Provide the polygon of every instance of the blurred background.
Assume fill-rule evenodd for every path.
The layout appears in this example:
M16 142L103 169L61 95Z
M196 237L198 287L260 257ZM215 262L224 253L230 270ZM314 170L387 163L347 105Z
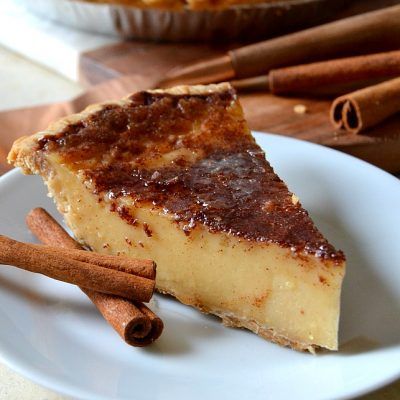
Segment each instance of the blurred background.
M249 60L242 60L239 70L253 64L259 67L257 71L237 71L236 76L220 70L204 69L194 80L179 79L179 72L189 65L226 55L227 51L258 43L264 39L280 37L292 32L398 5L399 1L386 0L160 0L2 0L0 19L0 111L14 110L0 115L0 171L9 169L4 158L16 137L42 129L51 121L69 112L75 112L92 102L119 97L129 92L160 86L160 80L171 72L178 77L173 83L207 83L211 81L251 78L249 82L239 80L238 87L245 113L252 129L297 137L332 147L364 159L391 172L400 172L400 142L397 135L398 123L396 116L374 126L361 135L348 135L334 127L328 115L335 97L379 80L394 76L398 71L384 71L381 67L359 85L344 88L330 77L322 77L324 83L336 82L331 86L314 82L312 87L286 93L271 93L264 81L269 69L289 65L306 64L318 59L329 60L339 57L381 52L399 49L400 33L385 34L385 15L365 30L370 37L363 37L362 25L357 32L348 34L346 41L357 37L352 46L341 49L344 37L310 46L306 42L296 47L294 39L285 53L276 46L263 58L277 61L262 69L261 61L253 59L259 49L253 48ZM81 94L85 95L77 101L51 108L30 108L35 106L70 100ZM300 48L306 49L292 61L286 57ZM322 54L333 43L338 51ZM398 11L394 10L391 20L396 20ZM211 75L202 80L202 74ZM320 34L316 33L311 38L318 38ZM320 94L315 87L324 89ZM360 21L349 25L360 25ZM330 70L324 66L319 70Z

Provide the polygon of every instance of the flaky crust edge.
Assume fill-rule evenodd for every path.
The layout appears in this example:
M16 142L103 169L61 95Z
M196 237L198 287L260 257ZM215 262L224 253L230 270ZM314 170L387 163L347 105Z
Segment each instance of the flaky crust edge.
M68 126L79 122L86 119L91 115L101 110L110 105L116 105L123 106L130 103L131 94L122 99L114 101L108 101L90 105L79 113L69 115L58 120L50 125L44 130L29 136L22 136L14 142L7 158L8 163L20 168L24 174L40 174L40 171L36 164L35 155L37 143L44 137L49 136L56 135ZM229 83L224 83L205 85L183 85L165 89L161 89L147 90L148 93L155 93L175 95L202 95L223 92L233 89Z

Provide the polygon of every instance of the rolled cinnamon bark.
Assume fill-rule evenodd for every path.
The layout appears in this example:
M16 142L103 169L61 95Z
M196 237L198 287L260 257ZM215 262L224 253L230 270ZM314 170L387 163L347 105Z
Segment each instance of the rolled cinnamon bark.
M161 335L163 328L162 320L147 307L141 303L135 303L117 296L110 295L96 292L92 290L81 288L98 309L108 323L112 326L125 342L133 346L142 347L150 344L156 340ZM42 208L35 208L27 216L26 221L28 226L32 232L42 243L53 246L70 249L83 249L81 245L77 242Z
M45 275L51 278L101 292L120 296L128 299L140 301L149 301L153 294L155 286L155 281L153 280L134 275L130 273L109 268L76 260L62 253L58 253L56 248L49 248L46 246L40 246L19 242L5 236L0 235L0 263L14 266L28 271Z
M101 293L88 290L84 290L85 293L96 306L103 316L117 332L125 342L133 346L139 347L143 347L148 345L155 341L161 334L163 330L163 321L143 303L134 303L116 296L108 296Z
M69 249L83 250L83 247L69 235L47 211L42 208L34 208L26 215L26 224L34 235L44 244L51 246Z
M335 99L331 107L330 114L331 121L336 129L344 129L353 133L357 133L374 126L396 113L400 111L400 78L396 78L391 80L353 92Z
M122 256L115 256L95 253L87 251L75 249L65 249L57 247L46 247L46 252L55 256L63 256L68 258L86 263L93 264L110 269L153 280L155 279L155 263L151 260L140 260ZM32 245L30 246L40 249L44 246L36 245Z
M160 336L163 330L164 326L162 320L148 307L142 303L136 303L138 309L150 320L151 328L149 334L141 339L142 345L146 345L152 342Z
M383 80L400 76L400 51L393 51L364 56L350 57L290 67L271 70L269 76L269 81L270 91L274 94L291 94L302 93L334 85L343 85L347 83L354 83L377 79Z
M117 332L126 343L136 347L143 347L148 345L155 341L161 335L163 328L163 324L160 318L155 314L146 306L142 303L135 304L129 300L114 296L108 295L90 290L83 289L84 292L96 306L102 315Z
M343 94L357 89L375 84L400 75L400 51L392 51L363 56L343 58L271 70L269 75L259 76L230 82L239 91L244 92L267 91L277 95L300 94L314 95Z
M90 290L82 289L83 291L96 306L105 319L114 329L127 344L137 347L143 347L149 345L159 338L162 333L164 326L162 320L149 308L145 304L138 302L133 302L117 296L108 295Z

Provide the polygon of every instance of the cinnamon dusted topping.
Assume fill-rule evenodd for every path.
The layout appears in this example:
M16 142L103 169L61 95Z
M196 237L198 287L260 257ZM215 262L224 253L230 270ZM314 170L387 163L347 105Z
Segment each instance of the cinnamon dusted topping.
M324 286L325 285L329 286L329 284L327 280L324 276L320 275L319 274L319 278L320 284L321 282Z
M69 126L58 135L43 138L39 144L42 151L57 151L63 162L81 171L94 186L94 192L114 203L125 197L131 197L136 204L149 204L153 207L173 215L175 220L187 235L199 223L206 225L211 232L223 231L250 241L271 242L340 263L345 259L343 253L334 249L323 237L310 220L308 215L265 159L264 154L250 135L242 133L247 129L244 121L235 113L236 95L232 90L199 95L175 95L144 92L131 96L130 102L123 106L108 106L76 124ZM113 207L129 224L137 221L122 207Z
M144 222L143 225L144 232L145 232L148 237L152 237L152 230L149 228L148 224Z
M137 225L137 219L133 217L128 208L124 206L118 206L114 203L112 203L110 209L110 211L115 212L117 212L119 216L123 219L129 224L134 226Z

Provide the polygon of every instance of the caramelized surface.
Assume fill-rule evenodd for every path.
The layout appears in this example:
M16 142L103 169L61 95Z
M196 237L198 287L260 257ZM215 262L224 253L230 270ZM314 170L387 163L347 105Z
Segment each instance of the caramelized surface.
M116 207L116 202L122 198L130 198L135 204L146 203L171 214L187 235L199 223L206 225L211 232L224 231L244 239L263 242L272 242L340 263L345 259L343 253L334 249L317 230L305 210L298 204L293 204L291 194L266 160L264 154L250 135L234 93L228 91L203 95L174 95L143 92L132 96L129 103L123 106L109 106L78 123L69 126L57 135L43 138L38 144L42 152L52 151L58 153L63 163L82 173L89 187L102 198L112 202L111 210L119 212L121 217L135 225L135 219L127 208Z

